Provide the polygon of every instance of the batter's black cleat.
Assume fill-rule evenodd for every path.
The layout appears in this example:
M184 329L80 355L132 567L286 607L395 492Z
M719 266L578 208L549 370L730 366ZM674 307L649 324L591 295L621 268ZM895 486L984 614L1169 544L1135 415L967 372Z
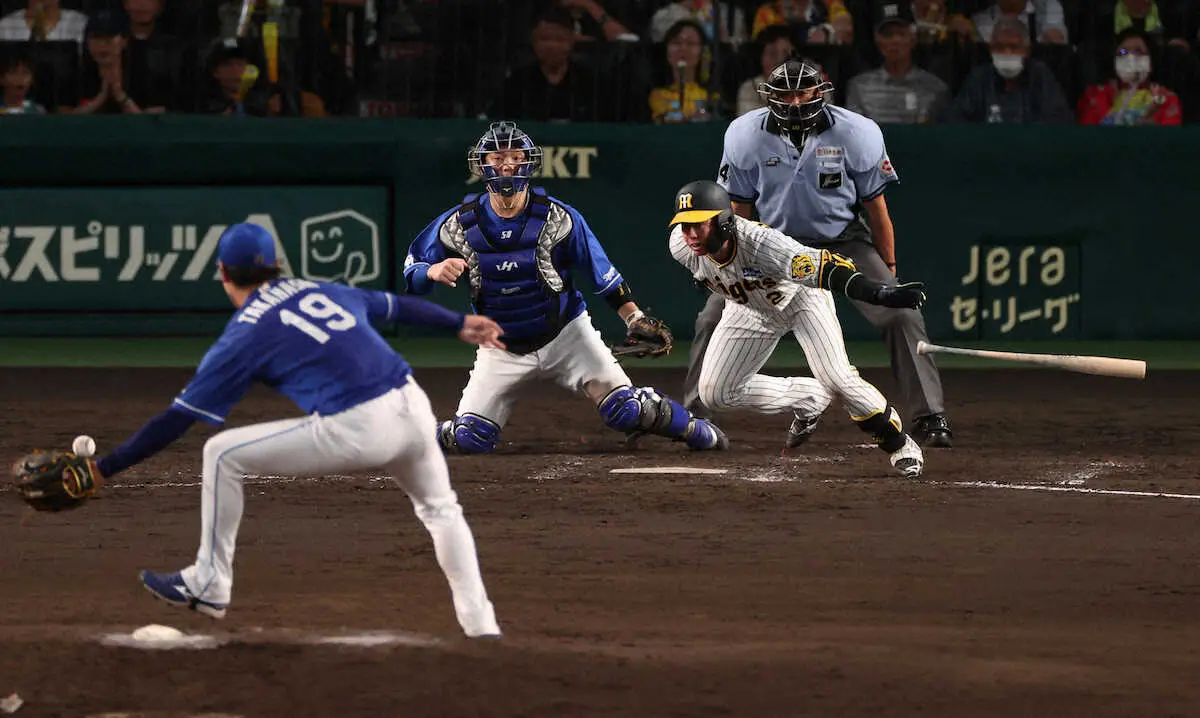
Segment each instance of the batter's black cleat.
M953 444L953 435L948 421L943 414L935 414L915 419L913 431L909 434L922 446L937 448L951 448Z
M789 427L786 442L786 448L791 449L796 448L807 442L809 438L813 435L819 423L821 415L811 416L805 416L799 412L794 412L794 419Z

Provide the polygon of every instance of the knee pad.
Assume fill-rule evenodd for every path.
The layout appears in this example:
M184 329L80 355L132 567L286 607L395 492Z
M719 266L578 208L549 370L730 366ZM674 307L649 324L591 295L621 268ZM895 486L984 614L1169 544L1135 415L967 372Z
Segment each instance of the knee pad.
M501 429L499 425L483 417L472 414L465 414L443 422L438 427L438 440L444 451L449 453L470 454L491 452L496 446Z
M864 418L852 418L861 430L872 435L875 442L883 451L890 454L904 447L906 436L902 428L900 416L893 406L887 405L884 410Z
M654 388L625 386L613 390L597 407L607 427L627 433L639 431L677 438L685 433L692 417L689 412L676 402L658 393Z
M600 403L598 410L606 426L613 429L627 433L640 429L644 412L642 404L642 399L637 389L630 386L623 386L612 390Z

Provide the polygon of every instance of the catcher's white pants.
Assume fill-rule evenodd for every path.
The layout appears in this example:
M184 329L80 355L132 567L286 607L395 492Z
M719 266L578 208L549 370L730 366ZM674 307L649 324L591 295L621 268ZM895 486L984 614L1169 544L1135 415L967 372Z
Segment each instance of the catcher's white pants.
M768 313L728 301L710 341L699 379L700 400L714 410L746 409L763 413L780 413L795 410L806 416L823 414L835 397L840 396L851 418L861 420L886 409L886 399L873 385L861 378L849 360L831 294L827 291L803 288L782 312ZM775 349L781 337L791 331L802 347L814 377L774 377L758 373Z
M485 417L502 428L510 417L518 395L525 383L541 379L553 379L560 385L573 392L588 395L597 404L615 388L632 385L631 380L591 322L589 313L585 311L566 324L558 336L539 350L526 354L518 354L484 346L477 350L476 359L457 409L457 415L472 414Z
M277 474L310 476L383 467L410 497L417 515L432 536L436 556L450 586L457 618L466 635L473 636L500 632L481 577L474 539L452 487L443 453L436 440L435 418L427 396L411 376L404 386L330 417L317 415L264 423L223 431L205 442L203 456L202 533L196 563L181 572L188 588L198 599L221 604L230 602L236 537L243 512L243 476Z

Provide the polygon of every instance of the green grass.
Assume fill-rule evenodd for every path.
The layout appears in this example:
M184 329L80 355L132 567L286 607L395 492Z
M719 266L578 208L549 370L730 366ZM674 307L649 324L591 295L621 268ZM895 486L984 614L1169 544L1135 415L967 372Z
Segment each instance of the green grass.
M106 338L5 338L0 341L0 366L119 367L194 367L212 342L211 338ZM1098 355L1146 360L1150 369L1200 369L1200 341L1122 341L972 342L943 341L942 343L957 346L1037 353ZM437 338L405 338L390 341L415 367L469 367L473 360L474 349L456 340ZM860 367L879 367L889 364L886 349L881 341L848 342L848 351L853 362ZM767 367L797 367L806 365L800 347L790 338L782 341ZM950 368L1022 367L1027 365L965 357L938 355L939 366ZM639 367L683 367L687 364L688 342L678 342L670 356L654 360L629 360L628 365Z

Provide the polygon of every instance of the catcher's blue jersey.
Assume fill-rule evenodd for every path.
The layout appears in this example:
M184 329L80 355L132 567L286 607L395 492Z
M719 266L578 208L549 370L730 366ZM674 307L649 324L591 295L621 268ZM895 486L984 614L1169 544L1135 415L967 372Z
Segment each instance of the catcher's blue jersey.
M556 336L560 328L586 310L586 303L572 282L570 270L579 269L587 273L601 297L619 288L623 280L581 214L575 209L533 187L526 210L514 218L500 218L490 206L486 193L474 196L438 216L414 239L406 259L404 274L410 294L427 294L435 284L427 276L428 267L453 255L467 260L468 270L458 281L470 285L472 309L497 321L504 330L504 341L512 346L532 350Z
M306 413L333 415L405 384L411 369L370 324L396 319L397 301L393 295L335 284L286 277L260 286L233 316L218 340L205 355L192 379L174 401L174 406L206 422L219 424L255 381L263 382L291 399Z

